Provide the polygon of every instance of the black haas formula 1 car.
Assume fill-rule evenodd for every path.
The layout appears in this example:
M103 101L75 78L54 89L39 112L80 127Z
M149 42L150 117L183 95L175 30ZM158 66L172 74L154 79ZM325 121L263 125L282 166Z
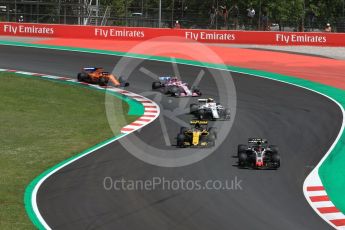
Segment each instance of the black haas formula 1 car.
M77 77L79 82L83 82L91 84L97 84L101 86L107 86L109 82L113 83L114 86L119 87L125 87L129 86L129 83L128 83L122 79L122 76L118 79L113 75L108 72L105 72L103 68L91 67L88 68L83 68L81 72L80 73L79 72Z
M182 148L183 147L212 147L215 145L215 141L217 137L217 133L215 128L209 128L207 127L208 123L207 121L199 121L195 120L190 122L191 125L195 125L190 128L182 127L181 126L180 132L177 136L177 146Z
M194 87L195 88L190 89L188 84L182 81L175 77L160 77L158 81L152 83L152 89L155 90L159 90L163 92L165 94L177 97L197 97L201 96L201 94L200 90Z
M231 118L230 115L230 109L226 109L225 107L220 104L215 102L213 98L210 98L206 99L198 99L199 104L191 104L190 107L190 113L197 117L197 118L201 120L205 119L210 120L228 120Z
M238 158L240 167L250 167L256 169L278 169L280 166L280 156L278 153L278 147L273 145L268 145L267 140L259 138L250 138L248 141L248 145L238 145Z

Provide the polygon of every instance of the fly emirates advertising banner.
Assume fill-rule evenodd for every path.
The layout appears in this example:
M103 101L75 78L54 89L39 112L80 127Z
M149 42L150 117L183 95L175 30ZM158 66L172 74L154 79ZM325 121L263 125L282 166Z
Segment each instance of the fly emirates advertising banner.
M279 45L329 46L345 46L345 33L320 33L282 32L245 31L215 30L202 30L158 28L130 27L90 26L69 25L49 24L8 23L0 22L0 35L5 36L18 36L35 37L58 38L87 39L118 40L148 40L153 38L164 37L177 37L185 39L187 41L194 41L208 43L243 44Z

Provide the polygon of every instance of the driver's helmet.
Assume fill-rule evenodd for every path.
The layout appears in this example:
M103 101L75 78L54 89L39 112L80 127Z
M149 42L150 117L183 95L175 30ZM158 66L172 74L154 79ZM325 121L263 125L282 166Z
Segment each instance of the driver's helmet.
M179 80L175 77L172 77L171 80L171 82L177 82Z
M202 126L198 123L196 123L195 126L196 129L200 129L201 127Z
M257 151L261 152L263 149L262 143L261 142L257 142L255 146L254 147L255 151Z
M214 99L213 98L209 98L208 97L207 102L210 103L214 102Z

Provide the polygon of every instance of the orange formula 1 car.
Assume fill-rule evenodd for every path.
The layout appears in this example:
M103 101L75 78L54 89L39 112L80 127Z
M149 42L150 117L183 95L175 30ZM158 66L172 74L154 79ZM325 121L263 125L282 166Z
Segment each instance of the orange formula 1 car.
M79 73L78 74L78 81L93 84L97 84L103 86L107 85L110 81L114 86L119 87L125 87L129 86L129 83L125 82L121 77L117 79L117 77L113 75L108 72L105 72L103 68L90 67L88 68L83 68L81 72Z

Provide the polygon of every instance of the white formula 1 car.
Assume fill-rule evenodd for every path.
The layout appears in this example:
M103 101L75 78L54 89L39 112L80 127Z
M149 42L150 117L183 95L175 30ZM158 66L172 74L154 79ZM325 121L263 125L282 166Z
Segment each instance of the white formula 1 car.
M226 109L225 107L220 104L215 102L213 98L209 98L207 99L200 99L198 100L199 104L191 104L190 107L190 113L197 117L197 118L201 120L205 119L212 120L229 120L231 116L230 115L230 109Z

